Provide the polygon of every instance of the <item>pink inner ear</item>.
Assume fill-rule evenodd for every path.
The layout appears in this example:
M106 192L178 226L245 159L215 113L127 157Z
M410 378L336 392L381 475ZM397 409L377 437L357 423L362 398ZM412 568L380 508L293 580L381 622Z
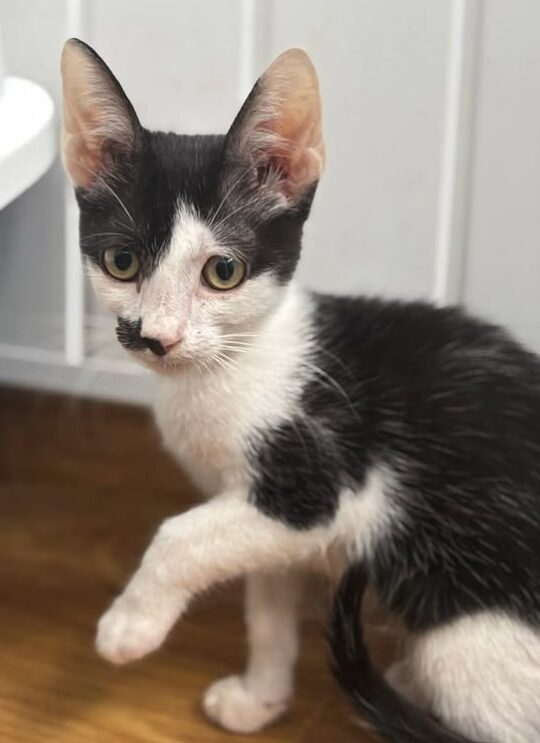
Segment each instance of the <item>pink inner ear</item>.
M308 122L296 123L294 127L289 127L281 120L278 126L272 126L273 122L267 122L261 125L261 131L271 133L267 145L261 154L263 162L258 168L259 182L262 182L271 169L279 173L278 181L283 192L290 197L297 195L319 179L322 172L324 155L322 143L317 146L313 146L316 139L314 132L317 126Z
M80 134L75 134L71 135L66 132L64 134L63 155L66 166L71 177L76 185L85 188L90 188L95 182L100 173L104 168L105 155L102 141L94 141L92 145L87 138Z
M62 69L64 100L64 126L62 142L63 160L75 186L90 188L102 172L110 168L114 149L126 149L132 146L135 138L133 125L123 93L110 74L77 43L67 42L62 59Z
M316 73L307 55L299 50L290 50L279 57L264 74L260 82L261 89L255 100L253 113L248 118L246 137L247 143L265 173L272 169L280 173L282 177L278 179L279 187L286 196L294 198L299 195L320 178L324 162L324 147L321 129L321 108Z

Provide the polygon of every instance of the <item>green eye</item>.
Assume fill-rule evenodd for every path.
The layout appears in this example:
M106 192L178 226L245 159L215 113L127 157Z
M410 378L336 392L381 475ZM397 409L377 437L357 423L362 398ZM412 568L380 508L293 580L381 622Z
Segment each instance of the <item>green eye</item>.
M204 281L212 288L218 290L229 290L235 288L242 282L246 275L246 265L242 262L234 258L225 256L213 256L208 260L203 269L202 274Z
M103 253L103 265L106 271L114 278L123 281L133 280L137 275L139 271L139 260L135 251L129 248L110 248Z

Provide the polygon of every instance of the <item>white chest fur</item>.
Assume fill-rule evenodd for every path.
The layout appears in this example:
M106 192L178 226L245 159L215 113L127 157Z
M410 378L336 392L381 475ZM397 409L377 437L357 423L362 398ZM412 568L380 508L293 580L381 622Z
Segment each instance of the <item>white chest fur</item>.
M229 365L204 372L194 369L161 380L155 407L156 417L166 447L207 496L224 489L246 487L251 474L247 457L249 444L256 436L294 415L298 408L298 402L309 373L309 366L303 366L311 347L310 303L308 297L291 286L284 300L255 336L249 348L232 358Z

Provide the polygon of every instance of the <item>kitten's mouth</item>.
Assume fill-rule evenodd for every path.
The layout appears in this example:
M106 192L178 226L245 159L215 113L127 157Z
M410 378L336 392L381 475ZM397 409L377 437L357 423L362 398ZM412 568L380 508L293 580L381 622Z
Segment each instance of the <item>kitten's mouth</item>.
M154 371L161 374L171 374L180 372L194 365L195 362L187 357L166 355L159 356L148 350L135 352L134 356L142 363Z
M221 368L227 368L226 360L221 356L217 359L212 356L207 356L195 357L184 355L174 354L156 355L147 349L144 350L131 351L131 355L141 364L158 374L168 376L175 375L187 372L191 370L197 370L200 372L207 372Z

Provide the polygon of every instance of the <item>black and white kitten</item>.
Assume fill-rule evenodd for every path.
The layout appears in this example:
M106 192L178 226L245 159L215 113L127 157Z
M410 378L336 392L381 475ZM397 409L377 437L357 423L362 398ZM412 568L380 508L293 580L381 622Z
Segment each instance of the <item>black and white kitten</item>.
M65 103L64 159L80 205L81 245L88 273L99 296L117 317L119 342L161 375L156 415L166 445L210 499L205 504L163 523L128 586L100 621L97 642L99 653L117 664L136 659L157 648L195 595L217 582L247 574L247 617L251 652L246 673L213 684L203 702L209 717L231 731L254 732L283 713L291 696L297 647L298 582L302 573L342 564L345 573L335 599L332 640L336 677L379 734L388 741L478 741L522 743L540 742L540 362L499 328L471 319L458 309L437 309L425 304L315 295L299 288L293 280L302 233L324 162L318 82L313 67L302 50L285 51L259 79L226 136L181 136L144 130L116 79L94 51L78 40L66 43L62 63ZM374 585L384 606L403 621L410 634L406 655L383 679L369 661L357 619L366 585Z

